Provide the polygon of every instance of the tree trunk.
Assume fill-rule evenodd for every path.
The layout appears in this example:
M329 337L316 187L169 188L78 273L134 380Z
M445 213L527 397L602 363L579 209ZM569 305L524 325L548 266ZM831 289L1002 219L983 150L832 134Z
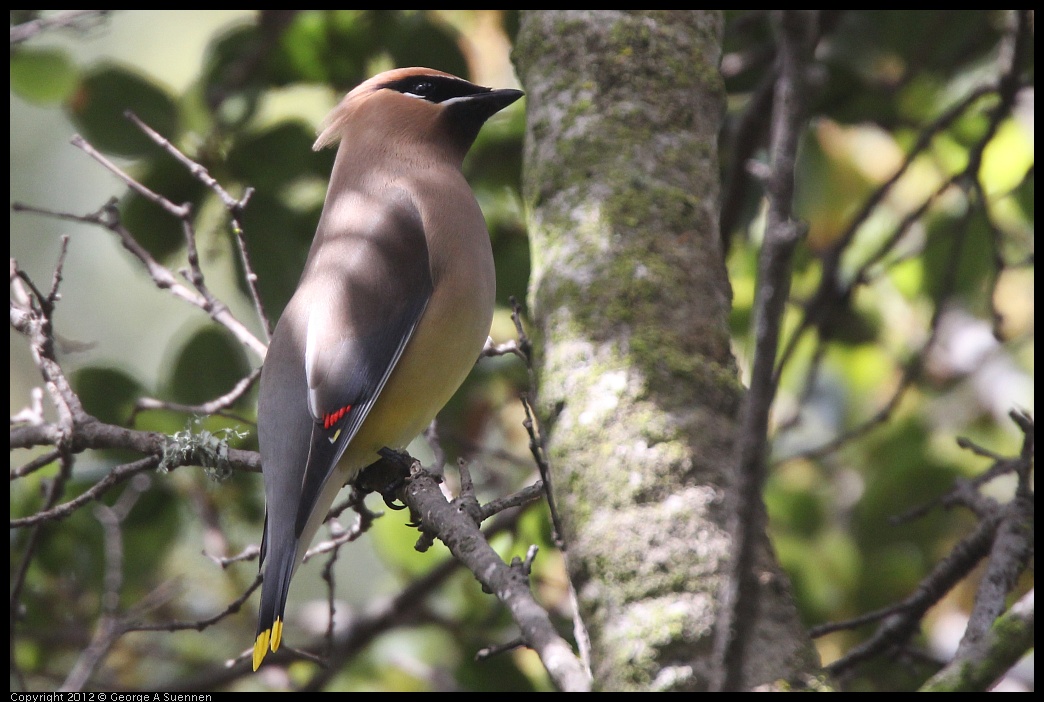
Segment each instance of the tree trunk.
M532 262L530 305L536 328L541 412L547 425L553 484L563 526L569 572L591 643L591 664L596 688L611 690L704 690L713 676L712 645L720 586L731 548L724 505L738 409L743 390L730 348L728 317L731 296L719 246L717 137L726 96L718 68L724 17L715 11L524 11L513 57L528 97L523 191L528 209ZM767 546L758 567L768 574L756 612L746 686L816 670L815 656Z

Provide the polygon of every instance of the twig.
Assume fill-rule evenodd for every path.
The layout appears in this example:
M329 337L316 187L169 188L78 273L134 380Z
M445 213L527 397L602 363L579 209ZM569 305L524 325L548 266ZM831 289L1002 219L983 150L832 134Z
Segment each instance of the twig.
M12 482L20 478L27 476L59 459L60 455L59 451L49 451L38 456L21 466L10 471L10 479Z
M70 143L80 149L124 182L129 188L166 211L170 215L178 219L184 220L191 212L191 208L188 204L176 205L164 197L146 187L117 166L110 160L102 154L81 136L77 134L70 139Z
M52 16L39 18L10 27L10 41L11 45L22 43L48 30L70 27L81 29L92 20L99 20L113 10L68 10Z
M129 109L124 115L130 120L147 136L183 165L196 178L216 193L230 215L237 248L244 268L244 277L265 335L265 342L270 341L272 328L271 323L264 310L257 284L258 278L251 265L241 223L243 212L254 192L254 188L246 188L242 197L238 200L232 197L210 174L207 168L186 156L168 140L145 123ZM189 241L190 249L194 248L194 241Z
M538 481L534 484L522 489L511 495L488 502L481 507L481 521L509 508L518 507L537 501L546 494L542 481Z
M415 579L394 596L373 602L364 611L354 613L347 630L334 636L337 640L334 651L329 656L329 666L320 670L301 688L302 692L322 689L341 667L341 663L359 651L379 635L396 627L413 623L420 619L426 598L464 566L458 559L447 559L425 574ZM502 513L493 519L482 532L484 540L489 541L495 535L514 529L523 511Z
M511 317L516 330L516 340L495 346L490 338L483 350L481 356L491 356L514 354L523 360L526 366L528 381L528 391L521 394L520 398L526 415L523 424L529 437L529 448L538 469L547 499L552 523L553 541L560 550L564 548L563 532L553 494L550 463L546 453L546 444L531 404L531 398L536 398L537 384L536 377L532 362L532 344L523 327L521 305L515 297L511 296L509 300L512 307Z
M214 556L204 552L204 555L222 568L225 569L234 564L243 561L247 561L255 559L260 555L260 547L256 545L248 545L236 555L223 557Z
M124 624L123 632L140 631L166 631L170 632L184 630L192 630L201 631L219 622L229 616L238 612L251 596L261 585L262 578L259 573L248 588L239 597L234 600L222 611L208 618L189 622L179 622L175 621L158 624L147 624L139 622Z
M916 631L925 612L941 599L976 567L983 558L989 556L989 562L978 592L966 632L955 657L969 661L986 638L1003 610L1006 597L1014 588L1018 578L1025 569L1033 549L1033 501L1028 493L1017 493L1015 499L1003 507L976 492L975 487L983 483L981 477L975 481L962 481L949 497L934 501L949 507L956 504L968 506L980 516L980 524L941 560L921 582L914 593L897 604L846 621L814 627L810 632L814 638L837 630L853 628L875 621L884 621L867 640L827 667L833 674L841 674L858 664L889 650L903 646ZM1027 474L1032 463L1033 441L1033 421L1026 415L1013 413L1013 418L1026 434L1018 459L998 458L984 475L995 477L1003 472ZM927 508L921 508L916 513L923 514Z
M907 230L924 216L930 206L945 192L955 186L962 188L970 200L977 198L983 208L987 208L987 201L978 179L983 153L1003 121L1011 112L1020 83L1020 69L1028 38L1026 11L1014 11L1002 48L1000 75L997 79L978 86L921 130L917 139L894 174L874 191L824 256L821 283L810 301L805 304L804 314L781 354L776 377L780 376L804 334L813 327L819 327L821 337L826 335L826 325L832 321L832 310L843 309L837 302L851 297L855 287L872 281L870 270L898 245ZM968 159L963 169L948 178L917 207L906 215L894 231L856 270L851 283L841 284L841 260L861 227L916 160L933 142L935 136L950 126L981 100L990 95L1000 96L1000 101L989 113L987 128L969 150ZM852 439L865 433L888 419L920 368L920 361L931 345L940 307L948 295L937 294L931 338L907 365L898 387L887 403L867 421L817 448L787 458L819 458L838 449ZM953 281L960 247L955 245L946 280ZM993 242L994 262L999 268L1005 264L999 254L999 243ZM961 240L973 210L970 206L961 221ZM946 282L943 289L952 288L951 282ZM995 328L998 319L994 313Z
M955 654L956 658L967 657L989 634L996 621L1005 609L1007 596L1015 589L1018 579L1024 571L1034 552L1034 501L1028 485L1028 477L1032 464L1034 438L1032 421L1027 416L1028 426L1023 426L1024 436L1023 446L1018 461L997 461L1019 475L1021 485L1025 485L1003 509L1001 521L985 572L979 585L965 633Z
M306 562L312 558L325 553L336 552L341 546L354 541L361 537L369 528L371 520L364 517L361 511L358 521L349 529L344 529L335 519L327 521L332 532L332 538L319 542L306 551L302 562Z
M529 447L538 468L547 498L553 531L552 538L558 548L563 549L565 543L562 529L551 485L550 464L546 453L545 444L530 403L528 394L523 393L520 398L526 415L523 424L529 437Z
M154 259L151 255L122 224L116 202L113 198L97 212L85 215L58 212L14 202L12 209L17 212L25 212L100 226L119 236L120 244L143 264L148 274L158 288L169 291L174 296L206 312L217 322L226 328L242 343L263 360L267 346L258 339L228 310L227 306L211 297L197 293L180 283L171 271Z
M139 398L136 402L128 423L133 426L138 414L144 411L161 409L201 416L219 415L228 416L248 424L254 424L249 419L232 415L225 411L241 399L257 381L261 375L259 367L239 381L228 393L208 402L197 405L189 405L150 398Z
M526 646L525 642L520 638L516 638L506 643L488 646L478 650L473 658L477 662L483 662L494 657L517 649Z
M110 471L104 478L96 483L73 499L59 505L47 509L43 509L29 516L10 520L10 529L39 525L45 522L62 520L70 516L78 509L87 503L98 499L112 487L129 479L136 475L155 468L159 462L159 458L155 456L148 456L137 461L119 466Z
M722 255L726 260L732 243L733 230L739 217L751 174L743 166L763 144L771 123L772 105L776 76L770 70L764 76L749 99L748 105L739 119L729 141L729 162L725 170L726 174L722 188L721 209L719 220L719 229L722 242ZM771 63L775 56L774 50L764 52L764 59Z
M928 337L917 352L905 362L901 375L894 390L882 406L869 418L820 445L788 456L785 460L821 458L839 449L854 439L865 434L888 421L901 402L906 392L920 375L924 358L933 347L938 336L940 320L945 309L945 304L953 294L960 259L967 236L972 211L970 207L960 219L951 235L952 244L947 265L942 272L938 290L934 294L934 308L932 318L929 323ZM776 377L781 373L781 367Z

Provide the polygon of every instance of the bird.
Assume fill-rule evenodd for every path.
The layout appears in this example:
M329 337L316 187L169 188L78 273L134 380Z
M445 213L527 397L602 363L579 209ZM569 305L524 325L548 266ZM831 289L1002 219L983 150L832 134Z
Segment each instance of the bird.
M341 487L390 450L400 450L425 429L466 378L488 338L494 309L495 275L491 243L482 213L461 166L485 121L524 95L519 89L482 87L454 75L421 66L384 71L353 88L328 116L313 148L318 150L339 142L319 223L297 287L275 327L260 377L257 429L266 499L266 514L260 556L264 576L252 662L256 672L268 652L280 647L290 581Z

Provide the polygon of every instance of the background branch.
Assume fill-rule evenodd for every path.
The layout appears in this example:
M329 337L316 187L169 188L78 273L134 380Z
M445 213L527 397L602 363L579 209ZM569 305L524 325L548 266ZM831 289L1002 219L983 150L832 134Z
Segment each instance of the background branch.
M793 175L799 140L805 125L805 84L817 23L816 13L791 11L776 13L773 18L778 40L777 71L773 113L771 174L766 184L769 204L764 241L760 258L754 321L757 341L749 389L741 406L739 427L732 465L733 480L729 526L734 546L731 563L725 582L714 650L721 661L714 690L738 690L743 679L751 618L742 614L757 609L757 576L753 567L756 542L764 532L764 516L761 496L766 474L769 416L776 387L775 364L783 312L789 293L791 259L802 235L802 227L792 220Z

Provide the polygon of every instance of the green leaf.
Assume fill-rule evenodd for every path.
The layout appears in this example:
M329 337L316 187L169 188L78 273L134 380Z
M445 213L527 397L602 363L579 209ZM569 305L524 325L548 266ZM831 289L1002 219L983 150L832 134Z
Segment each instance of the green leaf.
M138 381L120 369L101 367L86 367L77 371L72 378L73 387L87 412L103 422L119 425L124 424L130 416L135 402L143 394L143 388Z
M53 103L66 99L73 91L79 78L77 68L69 59L65 52L55 49L36 50L32 49L24 49L13 53L10 60L10 70L11 90L28 101L38 103Z
M261 133L252 134L237 140L229 153L227 164L235 179L248 184L262 191L278 191L299 178L306 177L319 177L325 181L330 175L335 150L329 149L317 153L311 149L315 134L311 128L299 122L283 122Z
M994 255L990 228L981 211L976 210L967 222L962 222L960 217L943 216L932 219L929 228L929 238L923 254L926 294L933 296L954 292L977 312L986 312L989 308L989 296L984 292L992 279L994 268Z
M160 87L138 74L114 65L104 65L86 75L68 101L67 106L73 121L91 144L102 151L123 156L139 156L156 151L159 147L124 116L129 109L149 126L167 139L175 140L179 130L177 106L173 97Z
M175 401L187 404L198 404L206 402L226 393L250 371L250 367L240 343L227 331L214 327L206 327L197 332L179 352L170 377L168 395Z
M273 79L287 83L301 81L321 83L344 89L361 82L366 76L366 65L378 50L371 19L371 11L349 10L337 10L317 11L313 10L299 13L282 37L277 51L272 54L268 63Z
M397 66L425 66L466 78L469 74L466 60L459 46L456 32L447 25L433 21L426 12L378 11L376 15L379 35Z
M154 589L163 576L162 564L173 550L183 527L179 513L185 498L174 491L168 481L150 476L151 483L128 514L122 529L125 552L134 556L125 560L124 570L124 595L129 606Z
M510 307L509 299L512 295L519 300L525 301L530 271L530 255L528 239L522 222L492 219L489 225L493 248L497 283L497 303L503 306Z
M263 43L257 27L249 25L234 27L209 45L201 80L204 102L221 124L234 129L241 126L254 115L260 96L262 83L256 70L244 70L249 64L251 56L257 56Z

